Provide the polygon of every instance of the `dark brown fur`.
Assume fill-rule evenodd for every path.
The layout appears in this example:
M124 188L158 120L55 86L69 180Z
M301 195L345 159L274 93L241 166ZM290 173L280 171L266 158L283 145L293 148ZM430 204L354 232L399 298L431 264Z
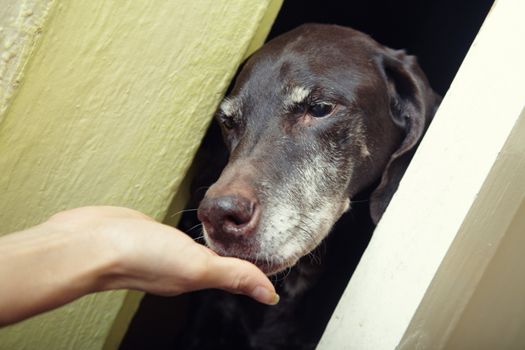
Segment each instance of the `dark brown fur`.
M282 298L280 305L270 308L255 304L248 300L219 293L205 301L205 312L195 319L195 325L206 319L211 322L192 343L195 348L294 349L313 349L358 257L336 258L350 253L349 236L367 233L379 220L393 195L404 172L441 99L433 92L413 56L380 45L368 36L353 29L328 25L309 24L302 26L271 41L249 59L240 73L228 102L216 115L231 157L219 180L209 189L199 208L199 217L204 224L207 243L220 254L236 256L252 261L270 275L298 264L283 275L278 275L277 282ZM298 259L310 253L323 240L343 213L348 199L352 204L349 232L333 232L325 247L327 254L318 249L313 253L323 262L308 258ZM318 118L313 111L320 104L331 104L331 113ZM286 215L275 211L275 205L285 207ZM308 91L308 97L300 100L301 87ZM289 103L294 90L300 103ZM354 202L359 193L365 194L364 202ZM273 222L279 214L282 222ZM346 271L340 264L348 264ZM319 326L310 329L311 323ZM330 243L335 240L335 250Z

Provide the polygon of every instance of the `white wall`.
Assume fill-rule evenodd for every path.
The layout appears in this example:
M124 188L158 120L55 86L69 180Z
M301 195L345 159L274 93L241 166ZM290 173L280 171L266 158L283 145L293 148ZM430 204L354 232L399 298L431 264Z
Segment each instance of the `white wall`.
M515 216L493 259L489 265L450 338L446 346L447 349L475 350L510 349L525 349L525 264L524 260L525 250L525 200Z

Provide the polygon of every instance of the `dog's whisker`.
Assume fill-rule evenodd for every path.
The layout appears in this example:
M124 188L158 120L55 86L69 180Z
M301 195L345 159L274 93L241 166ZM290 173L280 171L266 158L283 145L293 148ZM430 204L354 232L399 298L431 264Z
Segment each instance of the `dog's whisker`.
M204 235L199 235L201 236L194 237L193 240L196 241L203 241L204 237Z
M292 269L293 268L289 267L285 269L284 274L282 277L281 281L283 281L287 279L287 278L290 274L292 270Z
M320 256L317 255L315 250L307 254L308 258L309 257L310 262L314 263L318 265L320 265L322 261L321 260Z
M203 224L201 223L199 223L195 225L186 231L188 232L186 233L189 233L195 229L203 226Z
M309 255L310 263L317 265L322 265L323 263L323 256L317 253L311 253L313 254Z
M327 245L327 244L325 240L321 241L320 244L316 247L315 251L321 256L322 256L326 253Z
M170 217L174 217L180 214L184 213L197 211L199 209L184 209L182 210L181 210L171 215Z
M289 275L292 269L292 267L287 267L287 268L276 275L272 276L271 275L271 280L275 283L283 283Z

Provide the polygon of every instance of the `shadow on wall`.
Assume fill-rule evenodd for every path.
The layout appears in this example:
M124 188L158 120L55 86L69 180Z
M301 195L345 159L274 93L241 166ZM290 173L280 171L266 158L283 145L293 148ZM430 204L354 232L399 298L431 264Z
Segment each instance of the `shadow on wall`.
M286 0L268 38L270 39L307 22L329 23L352 27L369 34L382 44L399 49L406 49L408 53L417 56L421 65L434 89L441 95L445 95L461 63L492 4L493 0L443 0L439 1L393 0L367 0L345 1L336 0L322 1ZM186 296L175 298L166 298L146 295L136 315L122 344L121 349L174 349L178 333L185 323L185 314L187 310ZM369 239L367 235L358 246L354 241L355 250L351 253L356 264ZM203 144L216 145L217 141L208 137ZM209 179L209 183L213 182L214 173L205 174ZM205 158L196 160L209 165ZM198 203L191 203L190 207L195 208Z

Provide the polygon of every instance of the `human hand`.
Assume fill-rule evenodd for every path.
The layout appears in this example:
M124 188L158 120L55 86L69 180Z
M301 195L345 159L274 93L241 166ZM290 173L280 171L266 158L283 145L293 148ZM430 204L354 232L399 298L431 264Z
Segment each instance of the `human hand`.
M190 237L175 228L159 223L142 213L130 209L119 207L100 206L79 208L59 213L50 218L46 223L77 235L87 231L100 242L101 251L109 251L111 266L97 278L93 286L93 291L113 289L135 289L159 295L175 295L191 291L210 288L218 288L233 293L247 295L264 304L277 304L278 297L273 286L266 276L254 264L235 258L221 257L206 247L193 241Z
M234 293L245 294L265 304L276 304L279 299L271 282L254 264L234 258L220 257L206 247L196 243L189 237L177 229L161 224L141 213L127 208L98 206L79 208L58 213L45 222L23 231L0 237L0 277L3 283L0 289L0 326L18 321L31 316L60 306L89 293L113 289L134 289L161 295L175 295L204 288L218 288Z

